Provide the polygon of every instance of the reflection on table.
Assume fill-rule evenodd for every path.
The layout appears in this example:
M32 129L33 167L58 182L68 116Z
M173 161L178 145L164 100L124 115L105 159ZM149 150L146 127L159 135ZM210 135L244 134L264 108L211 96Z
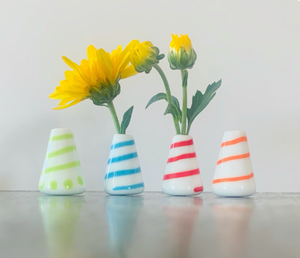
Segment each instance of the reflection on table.
M76 234L83 202L84 202L84 197L62 196L39 196L39 202L40 210L42 217L47 240L47 244L49 249L49 257L54 258L75 258L79 256L74 249L75 245L75 237L79 235ZM41 257L45 257L45 254L41 254Z
M166 217L169 231L168 230L166 237L169 239L165 242L170 242L172 251L172 257L176 258L187 257L189 256L189 249L194 227L195 222L199 215L200 210L202 206L202 201L201 197L188 198L182 197L166 197L163 201L163 207L164 213Z
M140 211L143 206L143 197L139 196L105 196L105 202L106 210L108 225L109 229L110 257L118 257L123 258L128 257L127 252L131 246L133 234Z
M224 255L226 257L230 256L235 257L242 257L242 255L246 253L246 247L249 224L255 205L253 199L249 198L245 198L233 199L228 198L226 201L219 204L214 204L213 209L215 216L217 224L217 229L221 251Z

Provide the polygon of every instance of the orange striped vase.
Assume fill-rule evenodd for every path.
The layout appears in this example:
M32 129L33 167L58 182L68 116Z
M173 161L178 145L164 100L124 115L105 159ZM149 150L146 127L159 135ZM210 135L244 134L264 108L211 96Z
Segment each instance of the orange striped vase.
M251 162L249 149L247 139L246 132L239 130L235 131L225 131L223 138L214 176L214 179L212 185L212 189L215 194L219 196L238 197L248 196L255 193L256 189L253 170Z
M203 190L203 186L201 178L194 145L192 137L188 135L176 135L173 139L170 150L164 177L163 176L162 188L163 192L170 195L195 195L200 194Z

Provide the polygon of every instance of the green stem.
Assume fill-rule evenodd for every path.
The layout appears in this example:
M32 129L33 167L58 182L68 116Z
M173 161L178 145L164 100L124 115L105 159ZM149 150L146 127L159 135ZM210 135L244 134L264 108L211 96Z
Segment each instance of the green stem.
M186 125L187 107L187 82L184 78L187 71L185 70L181 70L182 82L183 96L182 113L182 128L181 133L182 135L186 135L187 134L186 129Z
M154 64L153 66L158 72L162 79L164 84L168 103L172 103L172 97L169 85L166 77L163 71L158 64ZM176 132L176 134L180 134L180 130L179 123L173 116L173 120Z
M120 131L120 124L116 113L115 108L112 101L107 103L107 107L108 107L112 116L116 130L119 135Z
M186 135L187 134L188 135L190 130L191 124L188 124L187 129Z

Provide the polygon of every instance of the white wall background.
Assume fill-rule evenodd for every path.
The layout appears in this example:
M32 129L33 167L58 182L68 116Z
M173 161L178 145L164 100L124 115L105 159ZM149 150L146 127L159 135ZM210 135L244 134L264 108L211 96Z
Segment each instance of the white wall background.
M47 97L64 77L64 71L69 69L60 56L65 55L77 63L86 56L86 49L89 44L111 51L120 44L125 45L132 39L151 40L163 53L167 53L172 34L188 34L199 57L193 69L189 72L189 106L193 95L197 89L204 90L208 84L223 78L223 83L215 98L194 123L190 133L194 138L205 191L211 191L211 184L222 136L224 130L243 129L247 132L258 191L292 192L300 190L299 136L300 122L300 2L296 0L225 0L171 1L155 0L150 1L118 0L110 1L46 0L0 0L0 7L0 154L0 190L36 190L45 155L50 129L58 127L71 128L74 132L88 190L102 190L103 181L107 159L114 130L113 123L107 108L95 106L88 100L70 108L58 111L51 110L58 102ZM171 116L162 116L167 103L160 101L144 111L145 105L152 96L164 89L157 72L153 71L148 75L143 74L121 81L122 93L114 101L119 116L133 104L135 109L128 133L135 136L147 191L159 191L171 141L174 131ZM180 73L170 70L166 58L161 63L172 87L172 93L181 99Z

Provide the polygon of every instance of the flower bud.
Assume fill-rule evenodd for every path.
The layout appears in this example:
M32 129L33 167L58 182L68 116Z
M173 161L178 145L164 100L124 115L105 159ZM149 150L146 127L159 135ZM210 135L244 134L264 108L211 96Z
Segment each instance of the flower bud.
M191 41L187 35L178 37L177 35L172 35L172 41L171 41L169 50L168 55L168 60L170 64L171 69L175 70L176 69L180 69L180 70L192 68L197 58L196 52L195 51L192 46Z
M154 65L159 63L159 59L160 61L164 56L163 54L159 55L159 49L153 45L150 41L146 41L141 43L136 44L135 48L133 49L131 54L130 56L130 60L135 69L138 73L140 73L144 72L148 74L151 70L153 66Z

